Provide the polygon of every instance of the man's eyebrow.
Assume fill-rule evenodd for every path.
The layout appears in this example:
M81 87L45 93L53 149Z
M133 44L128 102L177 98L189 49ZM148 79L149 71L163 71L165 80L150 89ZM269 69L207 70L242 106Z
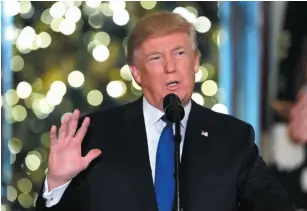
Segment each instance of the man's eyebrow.
M162 53L158 51L154 51L150 52L144 55L147 57L154 55L157 55ZM184 49L184 46L180 45L175 46L172 50L173 51Z
M171 50L173 51L180 50L184 48L183 46L179 45L177 46L176 46Z
M154 52L150 52L146 54L146 57L154 55L161 54L161 53L157 51L152 51Z

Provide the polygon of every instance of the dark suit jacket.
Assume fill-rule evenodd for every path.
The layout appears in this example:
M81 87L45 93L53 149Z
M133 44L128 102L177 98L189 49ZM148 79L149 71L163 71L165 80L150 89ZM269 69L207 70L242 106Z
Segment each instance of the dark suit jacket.
M182 205L184 211L233 211L237 210L274 211L288 211L293 210L284 190L274 180L268 173L263 160L259 157L257 148L254 143L254 133L251 126L230 116L213 112L192 102L192 107L188 121L180 169ZM142 98L126 105L90 114L91 122L88 132L83 143L83 154L94 148L102 149L102 155L91 163L90 167L73 179L58 205L49 209L45 208L45 202L42 196L42 189L37 200L36 209L40 211L46 210L115 211L157 211L154 189L150 165L142 107ZM208 137L200 135L202 130L208 131Z

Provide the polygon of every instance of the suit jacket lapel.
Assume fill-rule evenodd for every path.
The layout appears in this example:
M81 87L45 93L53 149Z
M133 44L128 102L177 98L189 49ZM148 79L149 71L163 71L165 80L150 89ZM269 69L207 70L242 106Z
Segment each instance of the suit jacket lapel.
M145 126L143 114L142 103L142 97L138 100L128 105L123 115L123 118L125 122L120 132L120 145L122 156L123 161L127 172L130 179L132 183L135 193L140 205L140 210L153 211L158 211L157 207L152 176L149 158L148 147Z

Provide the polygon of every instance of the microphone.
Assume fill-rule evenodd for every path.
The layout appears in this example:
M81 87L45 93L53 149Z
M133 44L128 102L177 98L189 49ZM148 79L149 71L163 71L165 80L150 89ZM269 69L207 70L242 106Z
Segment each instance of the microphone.
M183 118L185 114L184 108L182 107L181 102L178 96L172 93L170 93L164 97L163 104L163 108L165 112L166 116L169 121L173 123L180 122Z
M181 137L180 126L180 122L183 118L185 114L184 109L181 104L181 102L178 96L172 93L165 96L163 102L163 106L166 116L166 117L170 122L175 123L175 129L174 138L175 150L174 155L175 159L174 163L175 171L175 207L176 211L182 211L181 204L180 182L179 174L180 170L180 147Z

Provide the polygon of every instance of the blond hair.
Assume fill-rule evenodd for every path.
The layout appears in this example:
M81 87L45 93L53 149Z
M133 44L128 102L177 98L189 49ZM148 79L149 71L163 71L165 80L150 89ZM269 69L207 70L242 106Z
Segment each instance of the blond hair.
M136 24L131 31L129 36L128 36L126 53L127 59L128 64L133 64L136 49L147 39L150 38L158 37L166 35L177 32L186 32L191 39L194 49L197 50L196 33L195 27L189 22L185 18L178 14L170 12L159 12L147 16L139 20Z

